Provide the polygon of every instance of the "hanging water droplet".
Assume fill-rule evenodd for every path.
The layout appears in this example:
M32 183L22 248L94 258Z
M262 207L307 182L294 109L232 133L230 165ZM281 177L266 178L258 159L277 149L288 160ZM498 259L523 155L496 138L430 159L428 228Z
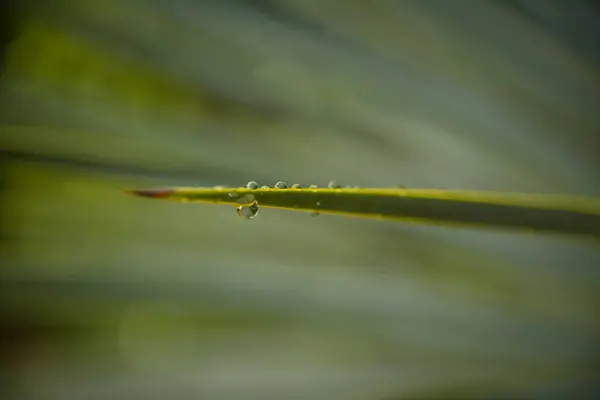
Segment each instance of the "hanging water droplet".
M299 184L297 183L292 185L292 189L300 189L303 187Z
M333 189L341 188L341 185L335 181L333 180L328 183L328 188Z
M259 186L257 182L255 181L249 181L246 186L246 188L251 189L253 190L258 189Z
M245 219L251 219L255 217L258 213L259 208L257 203L249 206L238 206L237 205L236 210L239 216Z
M258 213L258 203L248 206L238 206L237 205L236 210L239 216L245 219L251 219L255 217Z
M258 213L259 207L258 201L256 199L253 195L245 195L237 200L238 205L236 207L236 211L239 216L245 219L251 219L255 217Z
M280 189L287 189L288 187L287 183L286 183L282 181L278 181L275 185L275 188Z

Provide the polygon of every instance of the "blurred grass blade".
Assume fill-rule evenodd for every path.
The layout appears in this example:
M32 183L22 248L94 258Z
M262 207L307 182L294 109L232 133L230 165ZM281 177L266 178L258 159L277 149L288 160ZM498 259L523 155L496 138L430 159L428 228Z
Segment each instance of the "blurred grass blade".
M443 224L499 227L589 235L600 238L600 199L580 197L468 191L448 191L442 190L379 188L348 188L288 189L266 188L257 189L235 188L172 187L165 188L130 190L129 192L139 196L185 202L224 204L238 206L255 199L261 208L276 208L324 214L339 214L373 218L397 220L426 224Z

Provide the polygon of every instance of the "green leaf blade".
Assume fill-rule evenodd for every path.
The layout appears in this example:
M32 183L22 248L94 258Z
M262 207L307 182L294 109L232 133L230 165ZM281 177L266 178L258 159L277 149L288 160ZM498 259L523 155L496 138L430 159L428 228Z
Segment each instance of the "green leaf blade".
M250 196L256 200L261 208L274 208L324 214L333 214L411 222L423 224L458 225L547 231L600 237L600 199L580 197L468 191L452 191L419 189L341 188L299 188L287 189L265 188L255 189L237 188L174 187L161 189L144 189L131 192L139 196L187 202L239 205L239 201Z

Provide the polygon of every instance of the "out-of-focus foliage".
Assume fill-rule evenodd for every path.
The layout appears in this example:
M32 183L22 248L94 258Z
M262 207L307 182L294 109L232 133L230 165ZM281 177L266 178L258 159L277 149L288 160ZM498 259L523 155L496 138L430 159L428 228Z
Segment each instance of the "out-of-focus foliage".
M351 399L513 396L579 398L597 393L600 271L598 244L574 238L411 225L272 210L246 222L230 208L140 200L122 193L127 187L243 185L246 181L320 183L331 179L363 187L408 187L600 196L598 107L600 96L597 8L589 2L353 1L34 0L19 2L19 35L9 48L0 87L1 221L0 315L2 396L11 399L199 398L216 399Z

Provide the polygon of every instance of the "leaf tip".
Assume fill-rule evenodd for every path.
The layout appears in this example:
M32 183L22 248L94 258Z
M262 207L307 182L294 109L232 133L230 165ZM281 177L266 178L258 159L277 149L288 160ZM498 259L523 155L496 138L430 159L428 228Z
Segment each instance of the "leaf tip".
M174 189L127 189L126 192L133 195L142 197L155 198L168 198L174 193Z

